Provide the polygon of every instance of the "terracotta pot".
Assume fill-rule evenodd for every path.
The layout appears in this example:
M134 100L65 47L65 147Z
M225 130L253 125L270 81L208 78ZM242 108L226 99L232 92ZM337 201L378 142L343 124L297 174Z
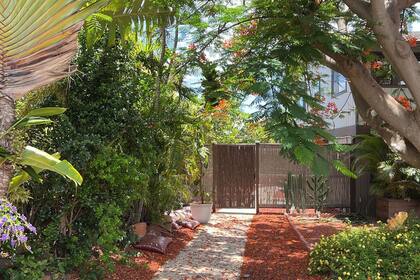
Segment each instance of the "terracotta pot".
M213 203L208 204L192 203L190 206L191 210L192 218L197 221L203 224L205 224L209 222L211 216Z
M393 217L397 213L402 211L410 213L415 213L416 217L420 217L420 201L416 200L391 199L385 198L376 198L376 215L378 219L385 221L389 218Z
M133 225L133 230L136 235L141 238L145 236L147 231L147 223L141 222L143 223L138 223Z

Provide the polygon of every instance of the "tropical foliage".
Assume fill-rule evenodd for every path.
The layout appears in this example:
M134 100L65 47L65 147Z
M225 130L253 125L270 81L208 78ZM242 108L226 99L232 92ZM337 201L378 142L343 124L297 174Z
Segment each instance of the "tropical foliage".
M28 1L19 0L17 1L3 1L0 9L2 30L1 42L2 46L2 54L0 62L2 66L2 78L0 82L2 95L16 100L23 96L30 91L64 77L68 74L70 61L77 50L77 35L84 19L104 5L105 1L97 1L89 5L85 5L85 1L79 0L69 3L63 0L57 1L46 1L40 0L28 2Z
M401 159L401 157L390 149L381 137L374 135L359 135L360 142L356 145L355 152L355 162L354 160L355 169L361 174L368 171L372 176L371 185L371 192L376 195L383 197L401 199L415 199L420 198L420 170L409 165Z
M286 40L285 44L279 43L283 35L291 37L300 32L293 32L299 25L290 29L291 35L281 34L287 30L279 27L277 20L288 15L270 14L278 9L285 13L290 12L289 18L293 12L282 10L290 4L279 5L269 2L256 1L249 5L225 6L221 5L207 11L210 19L203 25L196 25L196 33L197 43L190 45L189 50L199 59L197 63L207 81L204 87L204 93L209 103L217 107L219 101L228 100L233 96L240 99L253 98L253 106L258 109L253 116L256 123L263 123L273 139L282 144L283 153L309 167L318 175L328 174L330 164L325 156L327 150L343 152L346 148L337 144L335 138L325 131L328 125L321 111L329 114L340 115L338 109L330 104L325 104L322 96L313 90L321 78L314 70L319 64L313 48L308 46L294 49L293 40ZM344 165L334 161L333 166L348 175L354 176ZM207 58L214 51L203 51L210 46L219 54L209 62Z
M54 171L73 180L79 185L82 181L80 174L66 161L60 161L58 156L53 156L32 147L27 147L17 153L13 149L12 137L10 133L14 128L49 123L50 119L44 118L64 112L59 108L46 108L34 110L19 120L15 122L15 101L26 95L30 91L67 76L71 71L69 63L77 50L77 36L84 19L104 5L105 1L98 1L87 6L85 1L74 1L70 4L66 1L2 1L0 8L0 23L2 27L0 66L1 64L0 82L0 196L5 196L14 172L14 164L22 165L22 171L14 185L25 181L27 176L37 177L37 173L46 170Z
M418 82L403 69L415 69L412 52L413 40L402 36L407 22L416 16L410 6L417 1L268 1L242 1L238 6L220 1L124 0L96 1L0 1L0 64L0 195L4 196L8 188L8 200L2 198L0 202L1 257L6 253L13 266L0 272L0 277L15 279L39 279L47 272L59 277L75 269L88 279L102 278L114 264L112 256L123 254L123 249L136 239L130 230L132 224L142 221L160 223L165 213L190 201L191 191L199 186L208 153L207 145L217 142L229 143L280 142L284 155L311 168L315 176L309 184L317 209L322 209L328 187L324 179L331 166L349 176L356 176L338 160L327 161L328 151L348 152L328 131L329 121L342 113L333 103L327 103L316 87L324 79L315 69L325 64L350 79L354 97L362 116L384 139L366 137L358 147L363 168L373 170L385 196L414 198L414 190L420 183L419 171L407 165L419 166L419 138L410 131L418 131L415 119ZM381 249L370 248L374 254L401 246L397 241L402 235L409 243L406 250L417 250L418 240L411 223L396 230L381 228L347 232L322 243L313 255L312 266L320 264L320 272L346 277L349 270L367 277L388 272L373 264L371 257L365 257L369 271L363 270L352 261L343 262L334 254L342 244L367 241ZM374 79L386 79L395 72L405 81L413 96L386 94ZM393 32L392 43L382 36L376 21L383 2L395 3L381 17L387 20L397 15L393 22L385 22ZM304 181L290 175L287 196L297 196L301 209L305 208ZM399 256L391 253L389 264L401 267L407 275L414 275L417 263L402 268ZM245 100L253 100L253 113L244 112ZM380 52L369 50L383 44L386 60ZM198 88L189 84L191 76L197 78ZM64 81L56 82L71 72L75 75ZM15 250L19 244L33 252ZM361 252L355 248L350 248L352 257ZM78 50L73 66L68 66Z
M85 24L87 44L91 48L95 42L105 37L108 39L109 46L115 44L117 36L124 41L132 39L138 39L132 34L143 34L147 36L150 43L155 31L156 27L166 28L175 23L179 11L178 7L181 7L185 1L128 0L111 0L101 9L88 17Z
M349 79L351 90L359 112L365 121L381 135L389 146L393 146L403 160L413 166L420 167L417 154L420 146L418 134L414 133L419 125L414 116L419 109L417 105L418 78L414 73L418 73L418 62L413 49L416 43L408 32L408 25L416 18L415 5L416 1L370 1L350 0L338 1L334 0L318 1L271 1L252 1L252 5L246 6L245 16L235 22L240 26L232 43L227 44L242 66L244 61L255 64L256 69L266 69L264 77L273 77L274 92L284 91L290 93L282 95L282 100L274 104L286 104L276 111L285 110L305 123L310 120L301 110L286 108L287 104L294 104L304 92L308 91L311 81L323 78L314 76L311 67L326 66L342 74ZM407 87L408 97L402 99L396 98L382 87L375 72L385 63L391 69L392 77L398 76ZM284 138L294 139L288 145L294 143L305 143L309 150L316 151L309 143L301 142L313 138L319 132L306 129L293 133L291 128L287 133L279 134ZM287 115L276 113L282 117L273 116L273 120L285 120ZM269 71L278 68L271 76ZM305 138L299 134L305 134Z
M130 226L138 221L160 222L165 211L177 208L189 201L191 187L200 183L201 166L206 160L205 144L214 141L256 141L259 136L259 126L248 127L247 122L248 115L241 112L238 104L232 98L232 107L220 108L207 108L203 99L195 95L182 96L189 89L179 88L178 77L161 84L161 95L156 95L156 79L160 72L156 68L160 57L132 41L117 41L112 47L108 43L108 38L101 39L92 46L87 46L85 33L82 34L80 52L77 58L78 72L70 81L60 83L33 93L17 107L20 114L25 115L35 106L56 106L69 108L56 121L43 128L32 127L24 137L29 143L48 151L56 151L73 163L83 176L83 184L77 188L59 176L45 173L38 174L41 180L29 182L12 189L11 196L17 203L22 193L30 197L29 203L21 205L29 221L35 225L42 234L31 240L34 254L17 257L16 262L23 268L10 270L9 275L20 275L28 265L32 265L39 256L48 261L40 269L57 273L58 268L68 272L74 268L84 269L83 273L100 275L107 269L112 268L111 254L119 253L121 248L133 241L133 237L130 233ZM103 256L91 263L92 247L102 248ZM211 118L212 113L222 112L220 118Z

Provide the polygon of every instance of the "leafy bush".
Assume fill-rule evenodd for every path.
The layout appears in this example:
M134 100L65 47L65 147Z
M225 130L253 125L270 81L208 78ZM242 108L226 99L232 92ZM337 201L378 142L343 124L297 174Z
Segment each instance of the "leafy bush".
M21 280L32 279L36 280L38 279L42 279L44 275L44 271L46 268L49 262L48 260L40 260L31 255L23 257L23 256L17 258L16 262L19 267L19 270L9 270L6 275L6 279L15 280Z
M420 199L420 169L414 168L405 163L397 154L390 149L381 137L374 135L362 135L358 136L361 141L356 145L355 150L356 157L354 164L359 173L367 171L372 174L372 178L371 193L377 196L398 199L408 199L406 198L416 199Z
M196 156L197 150L196 132L200 127L195 116L199 107L193 102L174 95L175 89L170 82L162 88L160 96L156 95L156 71L149 68L157 65L153 54L147 54L129 42L108 47L105 42L98 42L93 50L86 48L81 37L82 45L77 61L79 73L70 83L58 84L34 94L26 104L19 104L22 115L34 106L61 106L69 109L47 128L34 128L27 133L31 143L48 151L57 151L74 164L84 177L83 185L76 187L61 177L50 173L41 174L42 182L31 182L24 185L32 197L28 204L20 205L30 222L37 226L39 234L32 243L34 255L20 255L15 260L16 267L8 274L15 275L26 272L19 268L34 266L32 258L41 260L48 259L48 263L38 267L45 272L60 273L78 269L85 278L99 277L112 266L111 255L125 247L130 241L128 234L132 224L140 221L155 222L160 220L164 212L173 209L186 201L188 184L198 179L199 171ZM157 102L160 108L156 110Z
M390 225L380 224L378 228L366 227L350 228L338 234L326 238L322 238L311 253L310 258L309 269L312 274L320 274L327 275L334 279L417 279L420 274L420 224L418 220L409 220L405 225L391 229Z
M23 116L34 107L47 106L61 106L69 109L48 127L30 129L27 133L28 142L49 152L56 151L71 162L83 176L84 180L80 187L76 187L57 175L42 173L40 181L27 183L14 192L16 201L24 202L20 206L29 219L39 229L39 234L33 242L34 255L27 254L16 257L14 269L9 270L9 275L25 275L24 267L37 267L37 271L63 274L75 270L87 279L101 278L112 265L110 256L125 247L133 238L128 234L132 224L141 221L154 223L161 220L164 212L179 207L189 200L189 187L198 184L201 176L199 154L205 144L217 140L235 142L241 139L252 141L264 132L251 125L248 129L237 129L248 125L242 121L247 117L239 110L240 102L230 102L228 107L206 110L204 98L183 87L184 70L179 73L165 63L161 63L154 48L148 50L129 40L124 43L117 41L111 47L105 38L96 42L92 48L86 48L86 38L82 33L80 51L76 61L79 70L69 81L56 84L33 94L19 104L19 111ZM31 198L28 203L18 198L23 194ZM36 260L48 260L47 264L36 266ZM213 121L212 116L217 113L221 113L217 121Z

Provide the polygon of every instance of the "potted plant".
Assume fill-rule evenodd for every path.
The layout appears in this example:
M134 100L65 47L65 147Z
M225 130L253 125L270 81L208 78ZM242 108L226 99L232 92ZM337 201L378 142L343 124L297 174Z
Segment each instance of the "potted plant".
M193 219L203 224L205 224L209 222L211 216L213 205L211 202L210 195L208 192L205 192L200 184L199 192L200 199L199 201L195 201L190 205L191 209L191 212Z
M420 169L414 168L405 163L398 155L390 150L385 142L380 137L373 135L364 135L358 137L362 139L355 149L356 157L355 163L358 168L360 173L367 170L371 175L371 185L370 192L376 196L376 215L378 219L383 220L393 217L395 213L402 212L414 213L420 218Z
M199 181L196 185L195 191L193 191L194 197L199 198L192 202L190 206L191 208L191 212L193 219L203 224L205 224L209 222L211 216L213 205L211 201L211 195L204 190L201 179L203 175L203 167L208 165L208 150L206 147L202 147L198 153L200 160L200 176Z
M136 202L134 207L135 209L134 214L133 212L134 218L133 216L134 223L132 226L132 230L135 235L139 238L143 238L146 235L147 231L147 223L142 221L142 217L143 209L144 202L140 200Z
M377 194L376 205L376 215L378 219L385 220L392 217L399 212L408 212L420 217L420 170L415 168L410 167L405 163L398 159L394 160L382 162L378 165L378 175L372 189Z

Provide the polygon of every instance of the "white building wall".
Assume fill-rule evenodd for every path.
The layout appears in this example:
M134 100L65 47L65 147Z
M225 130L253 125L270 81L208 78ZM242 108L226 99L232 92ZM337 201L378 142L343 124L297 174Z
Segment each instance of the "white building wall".
M353 98L348 84L345 80L343 76L339 77L342 79L337 79L337 74L333 74L332 70L326 67L320 67L317 71L322 78L318 92L325 97L325 104L328 104L330 101L335 103L340 113L332 119L328 119L329 125L330 130L337 130L350 127L355 127L357 119L356 114L356 110ZM338 86L337 80L342 81Z
M333 119L330 123L330 129L335 129L353 126L357 125L356 124L356 110L353 98L350 91L346 92L337 96L329 96L326 100L335 102L341 114Z
M337 88L334 89L334 82L336 82L332 70L326 67L320 67L317 71L322 77L322 81L318 90L315 90L314 93L319 92L325 97L325 104L331 101L336 103L338 109L341 113L342 117L336 117L332 120L327 120L329 123L329 127L332 133L338 136L345 136L356 135L356 127L366 125L362 118L358 116L354 100L351 94L350 88L347 82L345 82L346 86L344 90L334 94L334 92ZM410 99L411 95L408 89L403 87L399 88L384 88L385 92L393 96L405 96Z

